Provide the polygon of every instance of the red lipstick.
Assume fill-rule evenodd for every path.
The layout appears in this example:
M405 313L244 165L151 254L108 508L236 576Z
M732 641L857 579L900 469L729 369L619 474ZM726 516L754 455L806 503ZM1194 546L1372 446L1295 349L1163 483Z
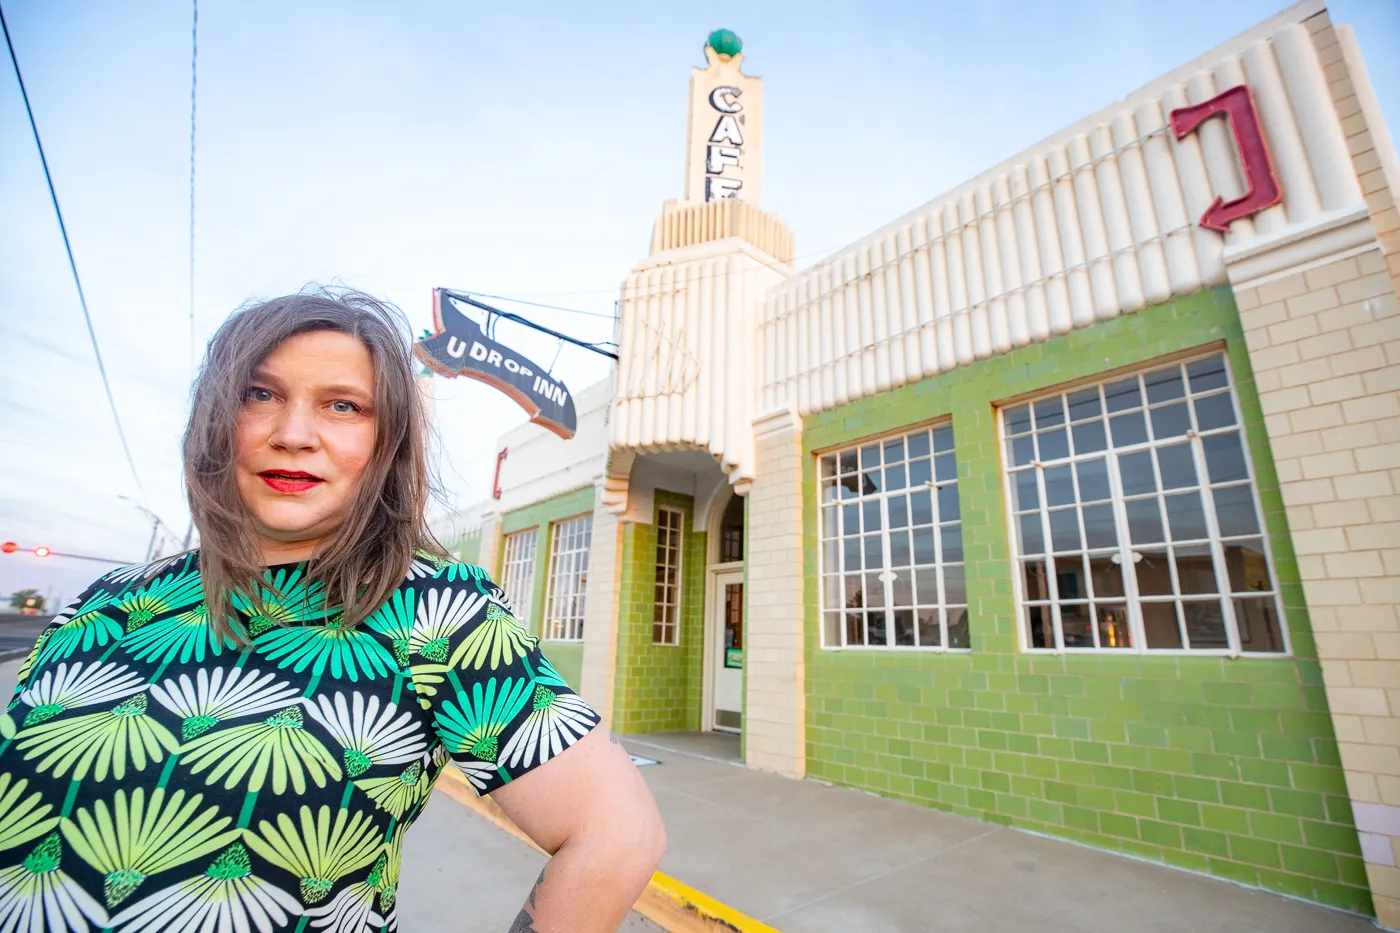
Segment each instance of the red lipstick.
M298 494L306 491L323 481L320 477L301 471L273 471L269 470L259 474L265 483L275 491L285 494Z

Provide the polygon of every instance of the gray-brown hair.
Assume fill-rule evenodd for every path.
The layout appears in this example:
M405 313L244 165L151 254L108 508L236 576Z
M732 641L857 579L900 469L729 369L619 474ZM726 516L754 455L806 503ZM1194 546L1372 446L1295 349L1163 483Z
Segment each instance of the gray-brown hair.
M211 339L193 390L192 409L182 444L188 501L200 538L200 568L210 623L217 636L244 642L247 636L232 614L235 594L242 594L258 613L263 610L263 561L250 513L238 491L235 474L236 424L254 371L270 353L292 336L315 331L338 331L360 340L370 352L374 368L375 446L343 524L317 547L306 572L324 587L326 604L343 612L342 625L351 628L386 601L406 578L416 551L425 550L440 557L446 554L428 530L425 514L432 486L427 458L427 420L414 380L407 320L395 307L351 289L310 287L300 293L245 305L230 316Z

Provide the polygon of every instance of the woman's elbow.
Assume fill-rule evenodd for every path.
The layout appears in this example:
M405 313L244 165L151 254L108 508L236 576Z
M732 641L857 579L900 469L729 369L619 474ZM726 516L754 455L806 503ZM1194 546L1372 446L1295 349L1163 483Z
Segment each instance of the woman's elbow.
M646 841L647 862L649 866L649 871L654 872L664 856L667 846L667 835L665 827L654 805L652 809L653 818L647 828Z
M627 834L630 838L628 846L635 869L649 877L655 871L666 851L667 839L665 827L655 803L649 792L635 802L627 818L631 831Z

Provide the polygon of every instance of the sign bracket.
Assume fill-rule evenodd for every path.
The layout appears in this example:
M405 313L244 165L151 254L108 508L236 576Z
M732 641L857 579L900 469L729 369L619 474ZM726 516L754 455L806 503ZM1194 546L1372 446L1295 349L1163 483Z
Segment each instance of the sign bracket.
M618 353L603 348L604 344L589 343L544 326L519 315L501 310L478 300L465 293L447 289L440 289L441 293L454 301L459 301L488 313L488 334L494 335L494 318L510 320L587 350L615 360L619 359Z
M466 294L445 289L434 289L433 301L435 330L427 333L413 345L413 353L429 369L445 377L463 376L483 382L499 390L525 409L531 420L566 440L574 436L577 426L577 415L573 398L567 388L552 372L565 342L616 360L619 355L605 347L617 345L590 343L543 326L518 315L495 308ZM511 320L554 337L558 342L553 362L547 371L534 362L495 340L495 325L499 319ZM468 318L457 306L457 301L485 311L487 316L485 323Z

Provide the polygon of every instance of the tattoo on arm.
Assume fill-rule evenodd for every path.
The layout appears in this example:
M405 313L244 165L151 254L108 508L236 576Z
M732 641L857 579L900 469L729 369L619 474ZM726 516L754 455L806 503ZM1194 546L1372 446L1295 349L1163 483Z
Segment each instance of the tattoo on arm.
M533 913L536 908L537 893L544 880L544 871L542 870L528 896L526 904L510 926L508 933L538 933L534 925L534 918Z
M620 744L618 737L613 733L609 733L610 742L613 744Z

